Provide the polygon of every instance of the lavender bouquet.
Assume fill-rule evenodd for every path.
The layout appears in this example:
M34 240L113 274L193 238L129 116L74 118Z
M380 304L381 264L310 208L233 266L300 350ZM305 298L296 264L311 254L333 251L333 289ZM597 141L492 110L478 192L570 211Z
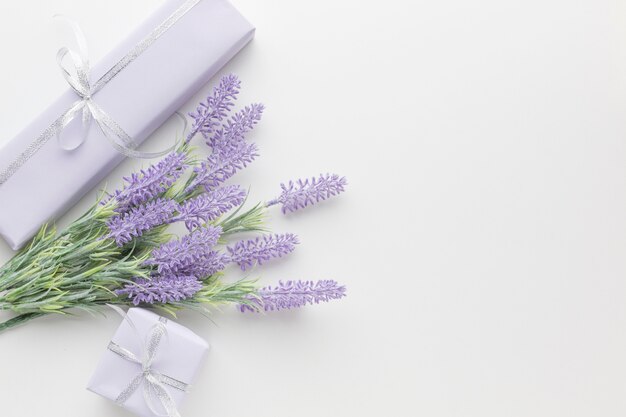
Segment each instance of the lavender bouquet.
M245 270L291 253L299 242L294 234L269 234L264 227L264 215L271 206L280 206L283 213L296 211L341 193L347 184L344 177L329 175L283 184L279 196L244 209L247 192L238 185L227 185L226 181L258 157L258 147L244 138L261 119L264 108L261 104L253 104L233 113L235 101L240 90L240 80L231 74L222 78L209 97L191 114L192 126L176 151L150 167L126 178L124 187L110 194L103 194L101 200L63 231L57 232L53 226L45 225L28 246L0 269L0 309L14 313L12 318L0 324L0 332L47 314L71 314L73 310L96 311L105 304L134 305L157 308L173 314L184 307L207 313L210 307L226 303L237 305L243 311L282 310L342 298L346 289L333 280L280 282L275 286L259 288L253 280L228 280L223 271L232 263ZM200 134L212 151L203 161L193 152L191 141ZM183 223L188 233L179 238L168 233L168 227L175 223ZM262 234L254 239L237 241L236 235L250 232Z

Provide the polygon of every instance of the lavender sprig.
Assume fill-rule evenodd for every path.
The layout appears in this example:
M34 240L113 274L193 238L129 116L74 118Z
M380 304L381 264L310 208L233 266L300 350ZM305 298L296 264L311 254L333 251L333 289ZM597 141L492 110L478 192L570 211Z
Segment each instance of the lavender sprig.
M199 104L195 112L189 113L189 115L194 121L192 128L186 139L187 144L199 131L207 140L220 124L219 122L225 118L233 105L239 92L241 84L237 76L231 74L221 78L219 85L213 89L213 96L209 96L205 102Z
M211 275L220 269L220 258L211 250L217 243L222 231L221 227L209 226L205 228L200 228L180 239L176 239L163 244L152 251L151 257L144 264L154 266L160 275L194 275L198 277L205 277Z
M194 276L159 276L148 279L137 279L135 283L125 285L122 289L116 291L117 296L125 296L133 301L134 305L144 304L167 303L177 302L183 300L191 298L195 294L202 289L202 283Z
M258 156L258 151L257 146L253 143L248 143L244 142L238 148L233 150L230 154L226 155L213 154L208 157L207 161L203 162L200 166L194 169L195 173L195 177L191 183L186 187L185 192L190 193L198 187L203 187L208 191L218 187L235 174L239 170L244 168Z
M298 243L297 236L291 233L283 234L268 235L251 240L237 242L234 246L226 248L229 254L230 261L239 265L242 270L250 268L256 264L260 265L274 258L279 258L293 251Z
M194 275L204 279L209 277L225 269L229 261L229 257L227 255L217 251L209 251L202 259L190 266L187 270L182 270L185 272L193 273Z
M245 139L245 134L253 129L260 120L265 107L261 104L252 104L251 106L247 106L229 119L226 125L216 131L211 138L207 140L207 144L211 147L214 153L223 156L227 156L239 148Z
M124 178L126 184L122 190L116 190L112 198L118 201L117 212L124 213L130 210L133 206L137 206L155 198L171 187L180 177L187 166L185 161L187 157L186 153L179 152L170 154L157 164L150 167L146 170L142 170L138 173L134 173L129 177Z
M115 239L118 246L122 246L130 242L135 238L140 236L147 231L170 222L178 206L175 201L167 199L158 199L135 208L127 213L117 215L111 218L107 223L109 229L109 233L106 237Z
M249 296L248 299L252 305L243 304L239 306L242 312L249 311L259 311L254 308L255 303L262 310L269 311L297 308L311 304L316 304L342 298L346 296L346 288L331 280L322 280L317 282L309 281L293 281L281 282L275 287L268 286L257 291L257 297Z
M184 221L188 230L194 229L204 223L215 220L220 216L233 208L240 205L244 202L246 196L246 192L236 185L222 187L188 200L180 205L179 212L174 221Z
M284 214L288 212L293 212L334 196L344 191L347 182L346 178L335 174L320 175L318 179L314 177L304 180L300 179L296 182L291 181L287 184L281 184L282 192L280 196L266 203L268 207L280 203Z

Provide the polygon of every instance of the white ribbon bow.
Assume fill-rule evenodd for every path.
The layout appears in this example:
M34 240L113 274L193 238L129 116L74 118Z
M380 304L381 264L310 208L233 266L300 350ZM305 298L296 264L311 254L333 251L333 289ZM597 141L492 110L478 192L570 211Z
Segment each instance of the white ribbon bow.
M83 32L77 23L65 16L58 15L54 17L65 19L71 29L78 45L78 52L65 47L60 48L57 54L57 62L66 81L79 97L61 117L56 120L52 127L57 137L59 145L66 150L73 150L81 146L86 139L93 121L98 125L103 134L117 151L128 157L147 159L160 157L176 149L177 143L162 151L156 152L144 152L136 151L137 144L92 98L109 80L104 77L91 86L90 79L90 73L91 69L88 56L87 43ZM82 116L82 133L77 140L70 142L64 140L62 134L66 127L78 116ZM68 69L65 65L68 58L73 69Z
M107 348L124 359L141 365L141 370L118 396L115 401L120 405L124 404L136 391L139 387L143 385L143 396L148 407L156 416L180 417L174 400L167 389L166 385L182 391L187 391L189 385L161 373L154 369L152 365L162 338L167 335L166 318L160 317L158 322L151 328L143 342L141 357L111 341ZM140 339L140 334L131 319L117 306L109 305L125 319ZM158 404L165 410L165 414L160 412Z

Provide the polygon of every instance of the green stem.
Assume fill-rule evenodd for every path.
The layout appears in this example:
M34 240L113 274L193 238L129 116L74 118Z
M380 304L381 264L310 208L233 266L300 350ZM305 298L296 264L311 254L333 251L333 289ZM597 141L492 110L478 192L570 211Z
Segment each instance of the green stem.
M21 314L4 322L0 323L0 333L9 329L27 322L31 320L42 316L46 314L42 312L34 312L28 313Z
M237 208L234 212L225 219L222 220L218 225L222 227L222 235L225 236L231 235L236 233L258 231L267 231L263 226L263 223L266 211L266 207L260 203L240 215L239 213L243 206L243 204Z

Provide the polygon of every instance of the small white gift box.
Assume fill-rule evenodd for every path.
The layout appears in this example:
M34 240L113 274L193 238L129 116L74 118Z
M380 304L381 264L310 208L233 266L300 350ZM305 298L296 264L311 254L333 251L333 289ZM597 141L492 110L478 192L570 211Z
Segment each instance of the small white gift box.
M204 360L209 347L207 342L185 327L144 309L133 308L128 310L127 315L111 340L94 373L87 387L91 391L115 402L132 412L143 417L151 417L167 415L173 417L179 415L177 411Z

